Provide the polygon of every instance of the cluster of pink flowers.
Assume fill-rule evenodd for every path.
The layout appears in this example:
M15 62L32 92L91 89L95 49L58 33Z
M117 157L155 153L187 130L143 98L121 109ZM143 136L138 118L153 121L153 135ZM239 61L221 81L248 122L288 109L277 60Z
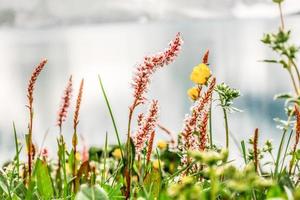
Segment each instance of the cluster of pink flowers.
M142 149L144 148L145 142L149 139L150 135L154 132L158 122L158 118L159 110L158 101L156 100L152 100L146 116L142 118L142 121L138 122L138 128L136 133L134 137L134 141L137 154L138 155L140 154Z
M28 87L27 90L28 93L27 96L29 100L29 105L27 106L32 106L33 98L33 94L34 88L37 78L45 66L47 62L47 59L43 59L39 64L34 70L29 81Z
M174 37L176 38L169 43L169 47L164 51L155 55L147 56L144 58L143 62L138 65L135 73L134 74L133 81L132 85L134 89L134 100L132 105L131 108L132 109L138 105L144 103L146 99L144 95L147 91L148 86L151 78L151 76L156 70L158 68L171 63L177 56L178 55L182 45L183 41L179 33Z
M66 119L67 115L67 113L68 109L70 105L70 102L72 94L72 76L70 76L68 83L64 92L64 94L62 98L62 102L58 113L57 125L59 126L61 132L62 124Z
M214 89L216 83L216 79L212 77L212 79L207 90L203 95L203 96L196 101L194 105L191 109L192 114L186 116L183 129L182 132L182 142L183 148L181 148L185 151L192 150L204 150L206 145L207 136L206 136L208 117L208 115L212 99L212 93ZM201 135L197 136L193 134L196 131Z

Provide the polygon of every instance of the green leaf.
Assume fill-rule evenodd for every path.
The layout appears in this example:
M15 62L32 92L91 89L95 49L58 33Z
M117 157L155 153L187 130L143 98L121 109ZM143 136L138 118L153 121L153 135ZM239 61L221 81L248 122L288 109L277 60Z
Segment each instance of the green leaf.
M278 63L278 61L277 60L273 60L265 59L266 60L262 60L262 62L271 63Z
M293 98L293 96L291 94L287 93L280 93L282 94L278 94L274 96L274 100L282 99L286 99Z
M107 107L109 111L109 112L113 125L117 139L119 148L120 148L121 152L122 162L124 159L123 152L118 131L114 117L111 106L110 105L109 101L104 88L100 75L98 75L99 82L101 90L103 94Z
M69 166L68 164L68 166L71 172L73 173L73 169L74 171L73 167L75 162L76 162L74 154L74 151L73 148L70 152L68 159Z
M89 187L89 186L85 184L81 186L80 190L77 194L75 198L75 200L109 200L107 193L101 187L97 185Z
M53 197L54 193L54 191L52 187L52 182L51 178L49 174L48 167L46 163L39 159L37 159L36 166L36 175L37 189L40 195L45 199L50 199Z
M154 198L158 198L159 196L159 195L161 184L162 179L159 170L155 169L154 169L151 171L152 172L147 174L144 180L144 186L147 192L152 194Z

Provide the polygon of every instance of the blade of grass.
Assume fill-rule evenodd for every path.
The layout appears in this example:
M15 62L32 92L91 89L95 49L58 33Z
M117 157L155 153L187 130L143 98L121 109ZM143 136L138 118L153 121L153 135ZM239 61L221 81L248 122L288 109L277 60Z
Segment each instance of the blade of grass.
M108 109L109 111L109 112L113 125L117 139L119 148L120 148L122 161L124 161L123 151L122 148L120 140L118 131L114 117L110 104L105 91L100 75L98 75L99 82L101 89L102 92Z
M106 177L106 165L107 153L108 139L108 134L106 131L105 142L104 157L104 167L102 175L102 183L103 185Z
M247 164L246 151L245 143L243 139L241 142L242 151L245 164Z
M15 142L16 154L15 161L16 159L16 165L18 177L20 177L19 174L20 170L19 169L19 162L20 164L19 155L20 151L19 150L19 146L18 142L16 129L14 121L13 123L14 138Z
M286 148L284 153L282 162L280 172L282 172L284 164L288 149L290 143L291 137L293 133L293 130L291 130L290 133L287 143Z

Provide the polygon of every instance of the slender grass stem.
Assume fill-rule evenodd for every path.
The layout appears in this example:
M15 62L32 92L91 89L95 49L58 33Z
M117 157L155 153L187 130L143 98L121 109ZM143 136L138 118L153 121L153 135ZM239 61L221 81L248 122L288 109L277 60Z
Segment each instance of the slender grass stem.
M225 108L222 108L224 116L225 127L226 137L226 148L229 149L229 130L228 121L227 112Z
M296 94L299 95L298 87L297 87L295 79L292 72L290 68L287 69L292 81L293 86Z
M298 81L299 87L300 85L300 73L297 65L292 58L291 60L290 58L290 61L295 70L297 75Z
M19 146L18 142L16 129L15 124L13 121L13 125L14 137L15 143L16 157L15 156L17 171L18 177L19 179L19 171L20 173L19 167L20 163L19 156Z
M124 159L122 147L120 140L119 134L118 131L114 117L111 106L110 105L109 101L104 88L100 75L98 75L99 82L101 89L102 92L108 109L109 111L109 112L113 125L117 139L119 148L120 148L122 161L124 161Z
M294 130L291 130L289 135L287 143L283 157L281 167L280 172L282 172L285 160L287 153L291 138L293 131Z
M293 111L289 114L286 126L285 125L284 129L280 142L279 148L277 154L277 156L275 164L275 168L274 173L276 177L278 175L278 171L280 160L282 150L285 138L285 136L287 132L287 131L289 128L290 121L292 116L293 116L294 111Z
M107 172L106 165L107 155L108 141L108 133L106 132L105 142L104 157L104 168L102 174L102 185L106 179L106 170Z
M282 10L282 6L281 3L278 3L278 5L280 13L281 27L282 30L286 29L285 28L284 19Z

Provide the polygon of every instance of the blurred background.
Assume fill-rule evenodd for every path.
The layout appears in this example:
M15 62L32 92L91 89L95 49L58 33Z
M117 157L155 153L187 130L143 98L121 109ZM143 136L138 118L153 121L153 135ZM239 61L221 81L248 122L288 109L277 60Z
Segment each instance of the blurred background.
M242 95L235 104L244 112L230 114L231 147L238 157L240 153L234 139L238 141L249 138L257 126L261 131L261 141L271 137L276 145L281 134L272 118L284 116L282 102L273 101L273 96L277 93L290 91L292 87L287 73L279 66L267 64L258 61L275 56L259 41L264 32L277 31L279 24L278 7L269 0L84 0L0 0L0 140L1 162L14 155L14 144L12 123L15 122L19 138L24 142L24 135L27 131L28 111L26 107L26 88L32 71L42 58L48 58L48 64L38 79L35 92L34 141L39 147L47 134L45 145L53 156L56 151L56 139L58 132L56 117L63 91L69 77L72 73L74 82L74 97L76 97L81 78L85 79L84 95L80 115L79 134L83 137L79 144L94 145L103 145L106 131L109 134L109 143L117 143L111 121L99 87L98 74L100 74L107 91L122 139L125 140L128 111L128 106L132 100L130 84L133 70L144 56L164 49L177 32L181 32L185 42L177 61L155 74L148 97L158 99L161 107L160 120L162 124L176 134L181 130L184 116L189 110L191 103L186 94L187 89L192 86L189 75L193 67L199 63L206 49L210 49L210 60L211 68L219 83L224 82L233 87L240 89ZM292 39L296 44L300 44L300 0L286 0L283 9L286 19L286 27L293 30ZM214 106L214 141L220 145L224 145L225 134L222 114L218 108ZM72 135L72 121L75 99L74 98L63 132L69 145ZM158 131L157 138L170 139L163 132Z

